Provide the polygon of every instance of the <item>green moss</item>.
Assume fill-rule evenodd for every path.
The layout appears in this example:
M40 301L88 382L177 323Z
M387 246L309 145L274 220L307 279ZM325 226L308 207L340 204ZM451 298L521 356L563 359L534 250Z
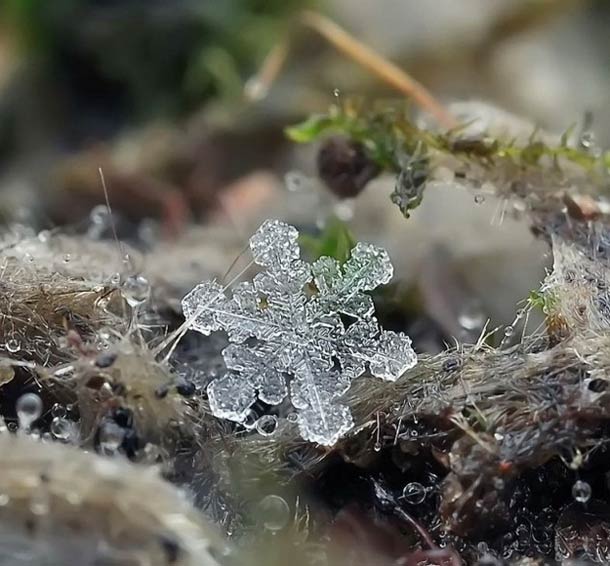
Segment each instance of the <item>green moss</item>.
M327 113L314 115L303 122L286 129L287 136L297 143L310 143L331 135L342 135L363 145L368 155L382 170L393 173L404 172L407 165L412 166L414 158L427 167L429 160L432 165L446 157L457 158L459 163L475 166L479 169L490 171L490 176L503 167L508 167L516 176L536 172L562 174L562 164L570 163L582 169L593 185L605 191L610 163L610 152L591 152L568 145L569 131L564 135L556 146L547 145L538 139L536 130L532 134L527 143L519 145L513 140L496 139L488 136L474 138L463 135L464 126L446 132L425 130L417 127L411 118L406 103L367 104L360 100L352 99L332 106ZM417 207L423 198L423 184L412 183L394 193L393 198L407 217L410 210Z
M355 241L346 224L337 218L333 217L328 220L324 229L320 234L315 236L308 234L300 234L299 239L300 244L313 260L317 259L322 256L332 257L343 263L350 257L351 249L355 246Z

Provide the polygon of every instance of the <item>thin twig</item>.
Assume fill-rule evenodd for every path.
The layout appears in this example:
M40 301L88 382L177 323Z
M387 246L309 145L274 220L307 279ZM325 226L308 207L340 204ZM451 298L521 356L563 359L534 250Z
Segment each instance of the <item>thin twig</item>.
M406 72L359 40L328 18L314 11L303 11L297 21L301 24L318 33L339 51L408 97L413 99L416 104L436 118L439 124L449 129L456 127L458 124L456 120L447 110L422 84L410 76ZM252 99L259 99L264 97L279 73L287 57L289 49L289 38L286 37L275 46L265 60L258 74L246 83L246 95Z

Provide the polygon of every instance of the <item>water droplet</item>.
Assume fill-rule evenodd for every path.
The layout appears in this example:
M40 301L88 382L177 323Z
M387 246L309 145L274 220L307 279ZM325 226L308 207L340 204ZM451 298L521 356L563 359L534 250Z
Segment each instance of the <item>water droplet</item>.
M162 451L160 447L156 445L151 443L147 443L144 448L143 453L143 462L148 464L153 465L159 462L162 456Z
M125 300L132 308L142 304L150 297L150 285L147 279L140 275L128 277L122 286L122 293Z
M458 321L461 327L468 331L480 329L483 327L485 321L483 312L482 312L480 303L476 300L469 300L458 315Z
M334 88L333 91L333 95L335 99L339 99L341 94L341 92L339 88Z
M270 415L262 415L256 422L256 429L258 433L264 436L269 436L273 434L277 428L278 422L277 417Z
M268 87L265 82L261 80L259 76L254 76L249 78L246 82L244 87L244 91L246 95L250 100L254 101L258 101L263 99L267 96L268 92Z
M108 455L114 455L116 454L124 439L125 433L124 429L112 422L106 422L99 428L99 450L101 454Z
M51 234L49 230L43 230L38 233L38 240L43 243L47 243L50 240Z
M344 199L334 204L334 213L337 218L345 223L353 219L354 213L354 199Z
M31 254L26 252L24 255L24 261L28 263L32 263L34 262L34 258Z
M305 175L297 171L292 171L285 174L285 184L288 191L293 192L298 192L304 190L308 184L308 180Z
M572 495L575 500L580 503L585 503L591 498L592 490L590 484L586 482L581 480L577 480L573 485L572 490Z
M287 415L287 419L290 423L294 423L298 422L298 414L296 413L291 413Z
M109 213L108 209L106 205L96 205L91 211L89 216L91 223L97 226L106 226L109 219Z
M15 338L11 338L6 342L5 346L7 351L11 353L15 353L19 351L21 348L21 344L19 340Z
M71 254L67 253L63 255L63 261L66 265L67 264L71 261Z
M18 398L16 402L16 411L19 423L19 428L28 431L33 423L41 416L43 405L41 398L34 393L26 393Z
M512 336L514 333L514 328L512 325L508 325L505 329L504 334L507 338Z
M260 514L260 519L265 528L270 531L278 531L282 529L288 524L290 516L290 509L288 504L282 496L274 495L268 495L261 500L258 506L258 510Z
M402 495L403 499L408 503L415 505L423 502L426 496L426 490L424 486L420 483L416 482L411 482L406 484L403 490Z
M132 259L129 253L125 253L122 259L122 262L124 266L127 270L133 270L134 266L133 265Z
M477 204L482 204L484 201L485 203L485 196L481 194L476 194L474 197L474 202Z
M375 452L380 452L382 448L382 446L381 442L376 442L373 447Z
M50 428L50 432L56 439L64 441L69 441L73 438L75 431L74 424L66 418L60 417L54 417L51 423Z

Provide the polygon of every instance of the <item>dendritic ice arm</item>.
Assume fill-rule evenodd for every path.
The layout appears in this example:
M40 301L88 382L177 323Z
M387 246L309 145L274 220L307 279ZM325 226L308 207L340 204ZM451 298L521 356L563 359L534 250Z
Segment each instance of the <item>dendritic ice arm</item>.
M337 312L358 318L367 318L373 315L374 307L371 297L364 293L390 281L393 275L393 267L386 251L370 244L358 243L351 252L350 258L342 265L335 258L321 257L311 266L315 283L319 292L316 300L321 310Z
M335 444L354 424L348 408L340 403L340 398L349 388L352 381L367 372L382 379L394 380L418 361L407 335L382 330L374 317L374 304L368 292L391 280L393 269L387 251L369 244L357 244L344 264L324 256L311 265L300 259L297 228L276 220L267 220L249 240L254 261L263 269L252 281L235 285L230 298L217 282L204 282L194 288L182 301L183 311L192 329L206 334L224 330L232 343L223 352L228 373L208 384L208 395L211 411L218 417L243 422L257 399L269 405L279 405L288 397L297 413L298 426L304 439L327 445Z

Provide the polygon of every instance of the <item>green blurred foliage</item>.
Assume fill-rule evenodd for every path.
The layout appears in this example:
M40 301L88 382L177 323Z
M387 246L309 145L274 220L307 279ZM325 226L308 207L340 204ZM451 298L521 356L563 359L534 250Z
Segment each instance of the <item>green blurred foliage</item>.
M265 55L279 38L294 13L300 9L312 5L312 0L224 0L212 2L201 0L3 0L0 16L23 49L24 55L52 76L60 70L64 75L77 72L87 73L113 86L124 95L135 111L177 114L192 110L211 97L240 97L244 79L255 71Z
M328 219L322 232L317 235L312 235L303 233L298 237L301 245L313 260L315 260L323 256L333 257L343 264L350 257L352 248L355 246L356 242L346 224L334 216Z

